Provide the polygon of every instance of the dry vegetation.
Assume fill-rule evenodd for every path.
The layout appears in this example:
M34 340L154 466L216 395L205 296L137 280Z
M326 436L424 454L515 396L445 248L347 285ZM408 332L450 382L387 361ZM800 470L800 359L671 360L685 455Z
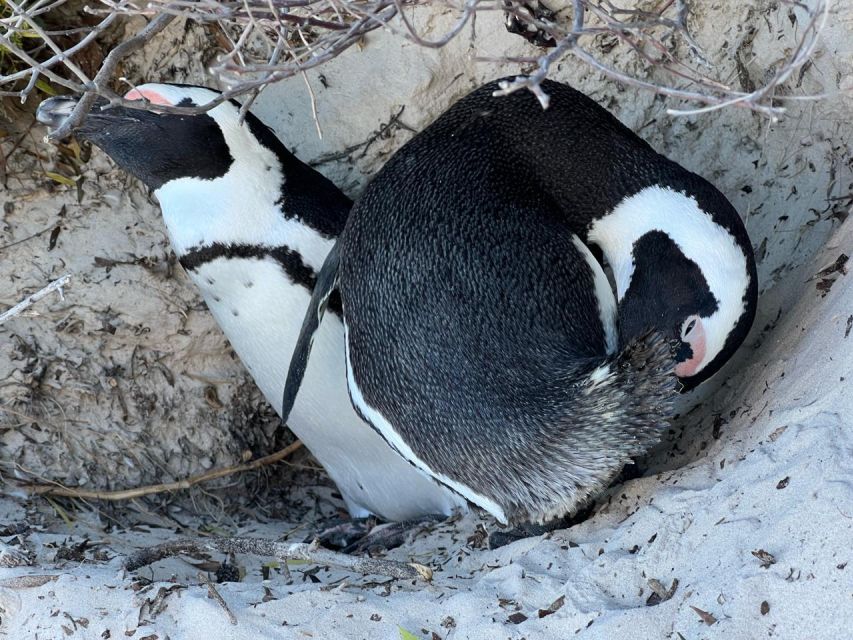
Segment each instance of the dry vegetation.
M736 89L716 72L716 67L690 34L691 5L702 3L685 0L651 0L625 9L608 0L572 0L550 10L536 0L530 3L513 0L467 0L463 2L427 0L102 0L77 14L81 24L72 28L56 28L58 11L67 14L69 0L2 0L0 47L3 56L0 94L25 99L35 91L65 90L87 95L65 126L54 134L58 140L83 119L98 95L112 104L146 109L147 104L122 99L131 82L117 77L122 59L145 46L176 17L207 26L223 52L210 68L226 88L219 100L189 112L212 108L220 101L243 96L246 109L264 86L323 64L359 42L370 31L383 28L424 47L440 48L469 28L474 30L478 13L503 11L508 28L541 47L538 56L503 58L505 62L530 65L531 72L504 86L503 93L529 88L546 107L548 98L539 86L556 62L569 55L620 82L649 89L690 105L671 113L694 113L736 104L775 118L784 111L784 100L815 97L791 95L785 84L807 65L830 13L830 0L769 2L767 10L784 13L793 25L799 23L799 40L767 73L763 83L748 90ZM87 67L79 59L127 16L142 15L150 21L136 33L105 49L102 61ZM439 5L458 17L450 29L438 35L419 28L409 15L418 5ZM632 49L640 73L608 65L603 55L620 43ZM755 22L768 12L753 12Z

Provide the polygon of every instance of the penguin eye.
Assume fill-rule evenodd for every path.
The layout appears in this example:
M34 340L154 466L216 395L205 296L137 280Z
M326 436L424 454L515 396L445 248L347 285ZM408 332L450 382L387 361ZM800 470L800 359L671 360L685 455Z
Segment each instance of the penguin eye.
M684 339L688 337L691 332L695 327L698 319L694 316L692 316L686 320L682 330L682 338Z

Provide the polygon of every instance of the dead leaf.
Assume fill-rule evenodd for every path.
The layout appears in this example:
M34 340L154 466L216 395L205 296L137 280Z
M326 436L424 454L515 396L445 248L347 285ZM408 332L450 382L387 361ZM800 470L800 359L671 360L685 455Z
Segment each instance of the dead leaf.
M528 619L526 615L520 612L512 614L507 619L509 623L516 624L520 624Z
M774 556L768 552L762 549L758 549L751 552L753 556L759 559L761 563L761 567L766 569L777 562Z
M843 253L841 253L835 261L826 267L820 270L816 275L819 276L827 276L839 272L843 275L847 274L846 265L850 257Z
M71 187L75 187L76 183L73 179L55 172L45 172L45 175L56 182Z
M706 625L710 626L716 623L717 619L711 614L694 606L690 605L691 609L695 611Z
M565 596L560 596L546 608L538 610L538 617L543 618L554 613L564 606L565 602Z
M472 548L477 549L483 549L488 538L488 533L482 524L478 524L472 535L467 538L467 545Z
M679 580L674 578L669 589L665 588L663 584L658 580L654 578L648 580L649 586L653 592L646 601L646 606L655 606L672 598L679 586Z
M48 250L49 251L53 250L56 246L57 241L60 233L62 229L61 225L57 225L53 230L50 235L49 239Z
M769 440L774 443L782 434L788 428L786 424L782 426L777 428L769 436Z

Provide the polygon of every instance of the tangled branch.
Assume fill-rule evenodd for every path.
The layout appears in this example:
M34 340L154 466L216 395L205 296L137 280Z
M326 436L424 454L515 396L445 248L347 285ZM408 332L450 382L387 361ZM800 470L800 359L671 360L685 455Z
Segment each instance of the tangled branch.
M57 483L26 485L20 485L29 495L42 495L113 501L122 501L159 493L184 490L202 483L267 466L283 460L302 447L302 442L297 440L283 449L258 459L241 464L212 470L177 481L120 490L104 491L67 487Z
M197 554L212 551L225 554L236 553L244 553L275 558L282 561L293 560L302 560L328 566L338 567L364 574L384 575L401 579L410 579L428 582L432 580L433 573L430 568L415 562L406 563L378 558L353 556L325 549L314 543L298 543L280 542L267 539L236 537L232 538L218 537L209 537L201 540L178 539L155 546L139 550L126 558L123 564L126 570L133 571L166 558L182 554Z
M830 0L782 0L775 11L792 10L807 19L794 46L763 85L750 91L738 90L714 75L714 68L690 33L690 0L658 0L648 9L618 7L612 0L573 0L563 9L555 12L528 0L102 0L86 10L97 19L92 26L50 31L48 17L72 0L5 0L0 18L0 50L14 65L0 59L0 94L25 99L43 83L84 95L68 122L51 136L59 139L83 120L97 96L106 98L108 107L152 108L145 100L127 100L117 88L116 77L121 59L145 46L176 17L217 29L227 49L209 69L226 89L215 101L199 107L156 106L159 111L201 113L226 100L242 97L246 109L265 86L324 64L362 40L366 34L380 27L425 48L443 47L474 22L478 13L502 11L509 29L551 49L532 56L501 58L497 61L533 66L535 70L504 85L499 95L523 89L532 91L546 108L549 99L540 86L558 61L571 56L614 80L700 106L690 109L669 109L673 115L695 114L730 106L746 107L774 119L784 112L785 83L811 60L830 11ZM127 16L144 16L151 21L139 32L112 48L92 78L75 61L79 53ZM437 5L451 10L457 16L452 26L437 37L418 30L409 14L419 7ZM630 52L637 64L633 73L606 62L601 39Z

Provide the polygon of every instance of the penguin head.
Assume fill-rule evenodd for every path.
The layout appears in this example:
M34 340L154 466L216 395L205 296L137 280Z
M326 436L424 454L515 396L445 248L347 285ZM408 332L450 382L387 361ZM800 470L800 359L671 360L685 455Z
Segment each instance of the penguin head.
M265 124L248 111L242 118L239 103L226 100L200 115L186 115L157 111L157 105L185 107L204 106L221 95L213 90L197 86L150 83L135 88L124 97L131 100L147 98L152 111L120 107L104 108L107 101L99 100L74 135L99 147L121 168L143 181L157 197L173 247L178 255L216 243L224 245L245 245L287 244L305 259L321 263L331 240L342 230L352 202L327 179L297 159ZM58 97L45 100L38 108L37 119L52 128L63 124L79 101L75 97Z
M235 161L251 162L263 149L287 153L272 132L249 112L241 122L238 103L227 101L200 115L185 115L156 112L156 105L187 107L204 105L219 96L216 91L198 86L150 83L139 86L126 94L125 98L131 100L147 99L155 107L154 111L131 109L120 106L104 109L108 102L99 99L75 135L101 148L122 168L143 181L150 189L157 190L169 182L183 178L213 180L226 174ZM77 103L78 98L61 96L47 99L38 108L37 119L48 126L57 127L68 117Z
M589 241L600 246L613 271L617 291L620 343L625 344L650 329L658 330L670 341L676 362L675 371L685 390L690 390L717 372L743 342L753 322L757 304L757 276L751 245L738 215L721 193L695 175L696 182L683 190L657 185L646 188L620 202L611 213L591 223Z

